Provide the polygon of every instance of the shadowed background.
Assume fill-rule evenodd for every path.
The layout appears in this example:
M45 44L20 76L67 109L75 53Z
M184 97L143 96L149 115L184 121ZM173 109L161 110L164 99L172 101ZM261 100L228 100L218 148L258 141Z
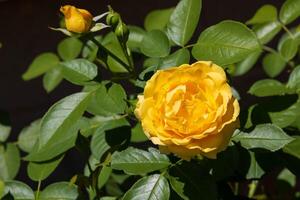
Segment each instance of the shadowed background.
M56 52L56 47L58 43L64 36L60 33L52 31L47 27L58 27L59 16L59 9L61 5L70 4L90 10L92 14L97 15L106 11L106 7L109 3L116 11L120 13L125 23L139 26L143 26L143 22L146 15L150 10L171 7L177 4L178 0L90 0L86 1L78 0L71 0L67 1L57 0L0 0L0 42L4 45L0 49L0 109L9 113L12 127L12 134L9 138L9 141L16 141L19 132L32 121L43 116L43 115L51 105L63 97L75 92L79 91L79 88L65 81L51 93L48 95L42 87L42 79L38 78L28 82L24 82L21 78L22 73L25 71L35 56L40 53L47 51ZM265 4L272 4L279 8L284 1L282 0L203 0L202 12L198 26L196 36L191 43L196 40L201 31L207 27L226 19L230 19L244 22L251 17L259 7ZM83 164L77 152L71 151L64 159L55 172L42 185L55 181L68 180L75 174L81 172L83 168ZM250 103L251 98L245 94L251 84L256 80L265 77L260 65L254 68L246 76L234 78L233 84L241 94L243 98L242 106ZM35 183L31 181L26 174L26 167L23 162L21 169L16 179L24 181L35 188Z

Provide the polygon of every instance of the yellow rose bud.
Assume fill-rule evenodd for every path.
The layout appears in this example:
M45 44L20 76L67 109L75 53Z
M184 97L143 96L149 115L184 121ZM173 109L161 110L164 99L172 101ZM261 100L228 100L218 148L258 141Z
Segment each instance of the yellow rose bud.
M144 90L144 95L140 95L135 112L136 116L140 119L145 133L154 144L159 145L161 151L167 153L171 152L184 159L188 160L194 156L199 154L210 158L216 158L216 154L226 148L234 131L239 125L238 117L240 110L238 102L233 96L231 89L227 82L226 75L223 69L211 62L200 61L191 65L185 64L178 67L174 67L164 70L158 70L147 83Z
M92 22L92 19L93 17L89 11L83 9L79 9L73 6L67 5L64 6L60 8L60 10L64 15L65 17L65 22L67 30L72 31L70 32L81 33L87 32L90 30Z

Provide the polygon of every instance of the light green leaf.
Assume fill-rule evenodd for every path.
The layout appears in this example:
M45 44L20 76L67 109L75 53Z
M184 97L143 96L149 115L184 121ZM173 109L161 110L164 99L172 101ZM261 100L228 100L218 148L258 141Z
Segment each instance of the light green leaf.
M175 67L179 66L183 64L189 64L190 58L190 54L188 50L184 48L178 50L172 54L162 59L160 66L159 64L159 69L166 69L171 67Z
M31 161L43 161L51 159L67 150L73 146L75 142L78 128L79 124L77 122L80 118L85 110L89 102L92 93L80 92L82 93L76 93L64 98L52 106L45 115L42 120L41 125L39 138L32 151L25 159Z
M59 64L59 59L56 55L56 54L48 52L49 53L43 53L36 57L30 65L26 71L22 76L23 80L29 80L37 77L45 73L51 69Z
M271 96L279 95L283 95L287 92L287 88L280 82L274 79L264 79L256 82L252 85L248 92L249 93L256 96L260 97Z
M299 149L300 141L300 136L293 136L294 140L288 144L283 148L283 152L284 152L291 155L296 157L296 158L300 159L300 147Z
M290 184L291 187L295 187L297 179L295 175L289 170L286 168L284 168L280 173L277 178L279 180L285 181Z
M18 172L20 167L20 154L18 149L15 144L9 143L5 146L0 145L0 179L5 180L10 180L14 179Z
M174 43L180 46L184 46L191 38L197 26L199 19L201 11L202 5L202 0L183 0L181 1L180 1L171 15L167 27L167 31L168 35Z
M254 16L248 21L245 23L250 24L258 24L270 22L277 20L277 8L272 5L267 4L258 9Z
M297 92L300 88L300 66L296 66L298 67L295 67L289 77L289 79L287 85L288 88L297 90Z
M144 132L140 123L137 123L135 127L133 129L132 127L131 134L131 142L143 142L148 141L148 139Z
M7 125L3 124L0 123L0 142L5 142L9 136L11 131L11 127Z
M65 61L74 59L79 56L80 53L83 45L81 41L77 38L73 37L69 37L61 41L58 45L57 50L60 57Z
M236 76L240 76L246 74L256 63L262 53L260 52L262 51L257 51L252 53L246 58L240 62L236 64L236 66L234 74Z
M61 63L63 71L62 69L62 71L64 78L71 82L75 84L82 85L83 85L92 80L97 76L97 66L93 63L85 59L74 59L76 60L66 61L62 63Z
M60 67L56 67L47 72L46 73L43 77L43 86L45 90L49 93L55 89L60 83L63 79L62 73L62 69Z
M109 178L112 172L112 171L111 167L107 166L104 165L102 168L98 177L98 188L100 189L105 185Z
M255 154L253 152L249 151L250 155L250 159L251 159L249 168L247 173L246 176L247 179L258 179L262 177L262 174L263 176L265 172L264 171L260 166L258 162L256 161Z
M97 58L98 48L99 50L98 46L92 41L90 40L86 42L82 50L82 57L87 59L92 62ZM95 36L94 39L99 42L101 43L101 42L103 38L101 35L99 36Z
M222 66L232 64L240 61L244 59L252 53L260 50L261 47L255 35L251 30L241 23L233 21L224 21L208 28L202 32L196 44L192 50L193 57L199 60L210 60Z
M238 131L233 135L232 140L236 142L240 142L243 147L247 149L261 148L269 150L274 152L282 148L286 145L293 141L293 138L286 134L282 129L277 126L273 124L259 124L249 133Z
M146 17L144 22L144 26L147 31L156 30L164 30L168 22L171 15L174 10L174 8L167 8L165 9L155 10L148 13Z
M280 23L281 22L276 21L275 22L271 22L264 24L260 24L254 27L253 30L257 36L261 44L265 44L269 42L275 37L277 33L279 33L282 27Z
M170 191L168 182L163 175L155 174L150 176L142 178L138 181L127 191L122 199L123 200L169 200L170 195Z
M141 45L141 52L145 55L151 57L164 57L168 55L170 51L170 45L169 40L165 34L165 33L159 30L153 30L151 31L146 33L143 38Z
M172 189L184 200L189 200L189 199L184 193L184 185L186 185L177 178L179 177L175 177L168 175L167 178L169 181Z
M299 41L296 40L292 38L289 38L280 43L282 45L279 45L279 51L282 57L286 59L288 61L295 57L297 53L298 49Z
M127 45L131 50L136 52L140 52L140 49L141 43L145 34L146 34L146 31L141 28L137 26L128 26L130 32L129 33L129 37L127 43Z
M39 200L76 200L79 194L78 195L77 187L74 185L70 183L66 182L56 182L58 183L54 183L48 186L40 193Z
M41 163L39 163L29 162L28 166L27 167L27 173L31 180L36 181L41 181L47 178L56 168L62 160L63 158L63 156L58 156L60 157L56 158L53 160Z
M270 54L266 54L262 62L264 71L265 71L268 76L273 78L280 74L284 69L286 65L286 61L282 57L280 54L276 53L268 53Z
M5 184L5 190L4 194L6 194L10 193L14 198L14 200L35 200L35 198L34 193L30 187L24 183L23 183L19 181L6 181Z
M160 153L157 149L151 148L150 147L148 151L141 150L130 147L125 150L120 152L116 152L112 155L111 168L125 171L125 173L130 174L144 174L158 170L163 169L167 167L171 164L167 156Z
M279 16L280 21L284 23L284 24L288 24L295 20L296 19L300 16L300 0L286 0L282 6L280 11Z
M4 192L5 186L4 182L0 179L0 198L3 196Z
M30 152L33 148L38 138L40 129L40 125L41 119L39 119L34 121L33 121L30 125L24 128L23 128L18 137L18 145L20 149L26 152Z

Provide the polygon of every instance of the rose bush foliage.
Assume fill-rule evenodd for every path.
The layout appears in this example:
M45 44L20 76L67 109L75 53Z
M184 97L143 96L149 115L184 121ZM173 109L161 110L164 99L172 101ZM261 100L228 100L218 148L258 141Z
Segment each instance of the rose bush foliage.
M226 20L202 30L197 41L191 41L201 16L202 0L181 0L175 7L153 11L148 14L143 28L123 22L122 15L109 6L107 12L93 17L89 11L69 5L60 7L62 17L60 27L52 27L53 34L65 34L66 38L59 43L56 52L46 52L36 56L21 78L27 81L43 75L43 86L48 93L53 92L63 80L78 86L82 89L63 98L49 108L43 117L34 121L21 131L17 141L10 141L11 127L6 113L1 113L0 124L0 199L44 200L49 199L92 199L100 200L125 199L141 200L194 199L299 199L299 187L297 182L300 172L299 130L300 104L299 28L295 25L300 14L300 0L286 0L280 8L265 4L245 23L230 20ZM86 165L83 170L65 180L47 185L43 180L55 175L55 170L71 149L76 149ZM237 92L239 76L247 76L250 70L261 67L266 78L254 81L247 94ZM32 188L16 179L20 166L26 166L28 177L37 184ZM249 95L253 96L249 102Z

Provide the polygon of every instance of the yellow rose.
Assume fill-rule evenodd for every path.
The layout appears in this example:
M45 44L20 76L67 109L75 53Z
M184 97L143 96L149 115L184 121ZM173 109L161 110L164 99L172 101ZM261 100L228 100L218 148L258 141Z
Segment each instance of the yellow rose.
M60 8L60 10L64 15L65 17L65 22L67 30L72 31L70 32L81 33L88 32L91 26L93 17L89 11L83 9L79 9L73 6L67 5L64 6Z
M136 116L140 119L145 133L154 144L159 145L161 151L167 153L171 152L184 159L189 159L194 156L199 154L211 158L216 158L216 154L226 148L234 131L239 125L238 115L240 111L238 101L233 97L231 89L227 82L226 75L223 69L211 62L200 61L190 65L185 64L178 67L173 67L166 70L158 70L147 83L144 90L144 95L140 95L135 112Z

